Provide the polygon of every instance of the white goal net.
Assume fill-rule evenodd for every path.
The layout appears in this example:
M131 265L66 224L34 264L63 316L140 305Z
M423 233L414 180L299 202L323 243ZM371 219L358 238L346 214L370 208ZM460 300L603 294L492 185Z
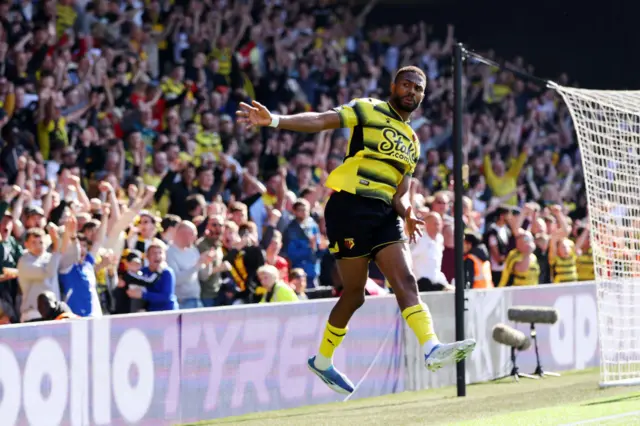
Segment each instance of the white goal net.
M591 239L596 273L599 323L601 386L640 384L640 91L603 91L555 87L564 99L570 111L579 142L587 193L591 232Z

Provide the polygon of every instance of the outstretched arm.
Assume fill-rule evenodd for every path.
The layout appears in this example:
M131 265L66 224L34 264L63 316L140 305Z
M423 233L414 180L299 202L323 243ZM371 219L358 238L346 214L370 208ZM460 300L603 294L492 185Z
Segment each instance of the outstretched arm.
M312 112L303 113L292 115L279 115L271 114L267 108L256 101L252 101L252 105L244 103L240 103L240 109L237 113L239 123L245 123L250 127L254 126L265 127L275 127L281 129L299 132L316 133L324 130L337 129L341 127L341 120L339 114L333 110L320 113Z

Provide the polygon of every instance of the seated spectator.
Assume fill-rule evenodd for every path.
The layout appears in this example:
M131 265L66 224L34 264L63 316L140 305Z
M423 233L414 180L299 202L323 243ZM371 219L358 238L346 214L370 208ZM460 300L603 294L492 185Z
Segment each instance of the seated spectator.
M279 272L275 266L271 265L263 265L257 270L258 278L262 286L266 291L261 300L260 303L291 302L298 301L299 299L295 291L288 285L280 280L279 276Z
M306 273L300 268L293 268L289 274L288 278L288 282L289 286L293 289L300 300L309 300L305 292L306 290Z

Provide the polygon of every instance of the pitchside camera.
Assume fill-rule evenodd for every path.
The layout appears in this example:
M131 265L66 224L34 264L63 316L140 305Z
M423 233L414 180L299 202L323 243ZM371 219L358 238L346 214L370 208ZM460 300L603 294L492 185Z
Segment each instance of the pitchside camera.
M508 309L508 319L513 322L530 324L530 336L534 343L537 366L533 375L542 378L546 376L561 376L557 373L544 371L541 365L540 361L535 324L548 324L552 325L556 323L558 319L558 313L555 309L551 308L531 306L517 306Z
M531 339L522 332L504 324L498 324L494 326L492 334L494 341L510 347L511 351L512 370L509 376L513 377L518 382L520 377L536 378L537 377L519 373L519 369L516 360L516 351L526 351L531 345Z

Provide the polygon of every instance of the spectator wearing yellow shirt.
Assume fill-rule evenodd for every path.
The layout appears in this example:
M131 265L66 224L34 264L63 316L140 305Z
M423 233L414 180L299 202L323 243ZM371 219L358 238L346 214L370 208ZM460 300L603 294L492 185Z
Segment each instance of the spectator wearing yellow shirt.
M223 76L230 82L231 73L233 68L234 54L247 29L252 23L250 10L251 6L241 6L248 11L240 14L241 18L241 26L235 31L228 30L221 34L221 21L218 20L214 23L216 36L211 39L216 41L212 48L209 58L217 60L218 66L217 72ZM231 38L233 33L235 33L234 38Z
M271 265L264 265L257 269L258 278L262 286L267 291L263 295L260 303L289 302L294 302L299 301L298 295L296 293L289 285L280 280L279 272L275 266Z
M549 263L551 268L553 283L557 283L574 282L578 281L577 262L577 256L575 244L568 238L570 230L559 205L554 205L550 207L550 212L556 220L558 224L557 230L551 234L551 240L549 246Z
M578 228L578 237L576 241L576 248L578 256L577 259L577 265L578 281L591 281L595 280L594 262L592 249L589 236L590 232L590 228L588 224L586 227Z
M58 105L59 97L57 93L52 91L48 88L43 88L39 94L39 104L36 116L38 143L44 160L49 160L50 148L52 144L61 144L66 147L69 143L69 138L67 128L67 123L75 121L81 118L94 104L88 104L84 107L76 110L66 116L62 115Z
M58 39L60 38L67 29L74 27L77 19L78 15L73 6L75 0L58 0L56 4L56 32Z
M147 185L153 186L157 188L162 180L167 171L168 167L168 163L167 156L165 152L158 151L154 153L152 158L150 170L145 170L142 174L143 178L143 182Z
M222 149L221 139L218 131L218 121L212 111L207 111L202 114L201 121L202 129L196 134L195 139L197 144L195 154L198 158L202 153L213 153L218 160Z
M513 286L530 286L539 284L540 268L536 257L534 253L535 245L533 237L529 231L520 230L516 238L516 248L510 251L505 261L505 266L498 287Z
M164 97L167 101L171 101L177 99L182 95L186 88L184 78L185 80L185 68L181 65L176 65L173 69L169 76L169 77L163 79L160 86L162 90Z
M483 97L486 103L492 104L499 103L512 93L510 78L511 74L505 71L498 72L494 77L491 77L492 68L486 67L483 70L483 82L484 84Z
M157 188L159 186L168 170L168 166L167 153L159 151L153 154L151 164L151 168L147 169L144 161L141 163L139 172L142 177L143 182L147 185ZM153 209L157 211L163 215L167 214L169 205L169 199L167 196L163 196L158 202L153 204Z
M511 193L515 194L504 203L515 207L518 203L518 198L516 194L517 184L520 173L530 153L530 149L527 143L520 154L512 163L508 170L505 171L506 167L504 162L499 156L495 156L492 161L491 155L487 152L484 156L484 174L486 182L490 189L494 197L503 197ZM493 147L486 147L489 152L493 152Z

